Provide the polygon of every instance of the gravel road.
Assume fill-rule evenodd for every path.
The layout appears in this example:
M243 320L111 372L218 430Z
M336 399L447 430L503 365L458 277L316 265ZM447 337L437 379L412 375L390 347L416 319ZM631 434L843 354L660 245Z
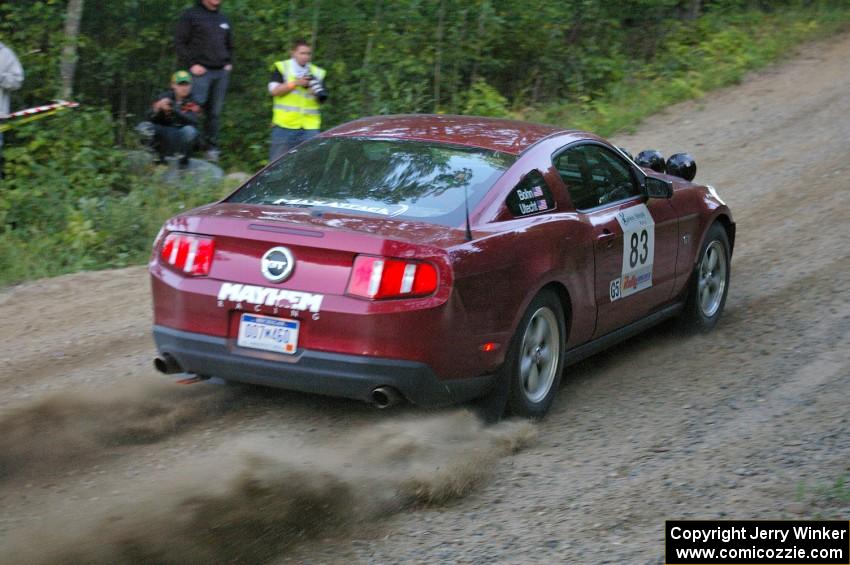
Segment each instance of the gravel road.
M738 225L730 294L723 319L711 335L682 336L669 323L569 369L550 416L541 423L509 422L483 429L464 409L426 412L409 408L383 413L357 403L291 393L207 384L180 385L153 372L148 280L144 268L78 274L32 282L0 292L0 562L53 562L486 563L662 563L664 519L850 518L850 449L850 65L850 34L803 47L785 62L751 76L738 85L666 110L615 141L634 153L647 148L694 153L699 167L697 180L713 184L731 207Z

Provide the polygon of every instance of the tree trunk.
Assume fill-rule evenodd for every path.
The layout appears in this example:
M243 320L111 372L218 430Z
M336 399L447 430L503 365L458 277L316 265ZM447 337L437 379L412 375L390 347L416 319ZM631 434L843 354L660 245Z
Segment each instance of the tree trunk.
M82 0L69 0L67 8L64 32L64 44L60 66L61 81L62 83L59 95L60 99L66 100L70 100L72 96L75 71L78 57L77 54L77 46L79 31L79 27L82 14L84 1Z
M441 64L443 34L444 16L444 0L440 0L438 12L438 22L436 32L436 47L435 56L434 79L434 112L437 113L439 108L440 100Z
M701 0L691 0L688 4L687 11L685 16L687 20L691 20L695 19L699 16L701 7Z
M473 62L472 70L470 74L470 87L478 77L478 70L481 53L481 44L484 40L485 24L485 12L489 7L489 1L487 0L481 3L477 25L476 38L474 43Z
M120 88L119 109L117 142L119 146L124 146L126 140L127 120L127 102L128 96L125 78L125 75L122 73L120 81Z
M369 68L371 64L371 54L374 43L374 37L376 33L380 33L381 27L382 6L383 2L380 0L376 3L375 14L373 20L372 28L368 35L361 68L360 87L360 93L361 103L367 115L371 115L373 112L372 96L370 96L367 90L369 80L374 80L369 75Z
M289 36L289 42L286 47L287 54L289 52L292 42L296 37L293 31L296 25L296 7L295 0L290 0L288 11L288 17L285 28L288 32Z
M461 57L459 57L455 49L451 81L450 100L450 112L458 113L458 106L457 102L458 94L458 85L460 81L460 74L461 76L460 65ZM467 10L462 10L460 20L460 31L457 40L454 44L455 46L459 45L461 46L466 45L467 33L466 18L467 20Z
M533 80L532 81L531 104L536 105L540 98L540 93L543 77L543 76L538 67L535 67L532 73Z
M315 48L317 39L319 23L320 5L320 0L315 0L314 7L311 38L310 42L311 50L315 51Z

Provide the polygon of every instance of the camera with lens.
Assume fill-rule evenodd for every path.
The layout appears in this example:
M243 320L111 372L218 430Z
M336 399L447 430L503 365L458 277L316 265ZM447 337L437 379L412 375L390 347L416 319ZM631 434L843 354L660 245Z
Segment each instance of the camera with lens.
M320 102L324 102L327 98L328 94L321 80L317 78L311 74L306 74L303 78L307 79L308 83L307 87Z

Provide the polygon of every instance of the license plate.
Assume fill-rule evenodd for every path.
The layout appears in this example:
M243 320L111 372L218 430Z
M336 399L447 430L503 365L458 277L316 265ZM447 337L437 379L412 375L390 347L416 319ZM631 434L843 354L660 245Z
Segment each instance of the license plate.
M249 314L242 314L240 322L237 343L240 347L244 347L286 354L294 354L297 349L299 326L299 321Z

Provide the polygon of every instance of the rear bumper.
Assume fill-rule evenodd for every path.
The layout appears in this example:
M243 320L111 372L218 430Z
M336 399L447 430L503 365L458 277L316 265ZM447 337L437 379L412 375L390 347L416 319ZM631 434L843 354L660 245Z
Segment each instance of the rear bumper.
M237 347L235 340L176 330L155 324L153 332L158 352L173 356L186 372L218 377L228 380L312 393L369 401L371 392L378 386L390 386L395 388L409 401L417 405L430 406L462 402L485 394L491 386L492 376L440 380L429 366L418 362L306 350L302 350L292 357Z

